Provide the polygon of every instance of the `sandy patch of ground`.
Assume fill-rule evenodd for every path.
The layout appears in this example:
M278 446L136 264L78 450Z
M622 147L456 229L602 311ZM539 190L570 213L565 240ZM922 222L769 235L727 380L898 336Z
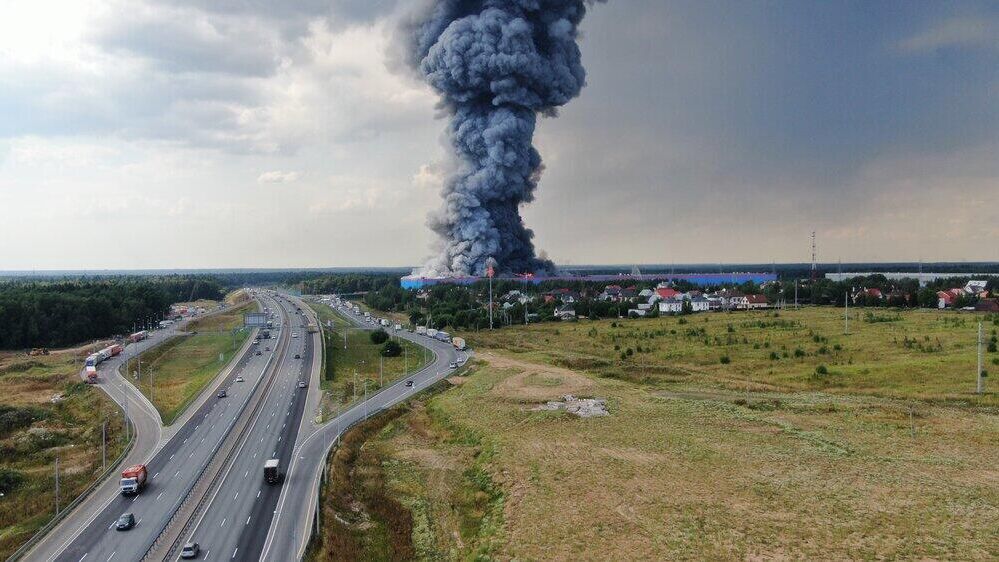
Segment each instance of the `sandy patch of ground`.
M478 356L494 367L504 369L516 370L520 372L501 381L490 391L497 396L518 402L535 402L558 399L567 394L578 395L588 395L596 386L592 380L585 376L564 368L522 361L508 357L487 352Z

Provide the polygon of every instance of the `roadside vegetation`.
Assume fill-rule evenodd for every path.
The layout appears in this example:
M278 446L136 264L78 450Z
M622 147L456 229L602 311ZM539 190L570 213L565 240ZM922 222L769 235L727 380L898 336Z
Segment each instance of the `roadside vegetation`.
M101 445L102 423L107 422L107 459L109 466L125 448L126 444L121 411L97 388L86 384L78 377L84 357L92 350L82 349L54 352L48 356L32 357L18 353L0 353L0 495L0 559L5 559L51 519L55 512L55 462L58 457L60 469L60 507L64 508L99 476L102 470Z
M796 311L735 313L643 320L610 320L534 325L468 335L478 357L468 376L452 378L455 388L418 400L367 439L348 468L357 501L325 504L340 517L335 519L371 556L400 541L361 492L377 490L378 502L402 505L411 518L410 545L418 559L585 559L625 552L630 559L862 558L995 559L999 554L995 535L999 506L996 392L975 396L975 334L978 319L985 321L987 343L999 328L999 317L932 311L898 311L866 321L863 314L851 318L850 334L844 335L842 310L813 308ZM609 417L579 418L561 411L534 411L537 406L565 395L606 398ZM989 373L999 371L999 356L985 351Z
M157 409L165 425L170 425L230 361L249 336L250 330L242 329L244 313L256 310L257 306L253 301L222 313L194 320L188 324L185 335L180 335L128 361L126 371L132 381ZM141 378L137 377L141 362Z
M372 331L357 328L337 312L325 304L307 302L323 325L326 353L320 387L324 392L323 406L324 417L338 411L363 397L365 387L370 394L379 390L379 373L381 368L381 384L387 385L402 377L408 372L414 372L433 361L433 355L425 348L401 338L394 338L392 329L384 333L389 339L377 343L372 338ZM385 348L390 345L398 345L398 355L385 355ZM346 332L347 346L344 350L344 332Z

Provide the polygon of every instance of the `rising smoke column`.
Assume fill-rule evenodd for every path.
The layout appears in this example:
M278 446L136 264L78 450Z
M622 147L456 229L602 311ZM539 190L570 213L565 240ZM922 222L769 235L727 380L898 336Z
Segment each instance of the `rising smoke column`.
M422 273L430 275L482 275L488 258L495 258L499 272L552 272L554 264L535 255L531 230L525 227L519 212L520 205L531 201L542 169L541 158L532 141L538 114L554 115L557 108L578 95L586 79L577 42L577 28L585 13L584 0L437 0L407 31L409 62L439 94L450 119L448 137L458 163L456 171L444 181L442 208L427 221L441 239L441 252L426 265Z

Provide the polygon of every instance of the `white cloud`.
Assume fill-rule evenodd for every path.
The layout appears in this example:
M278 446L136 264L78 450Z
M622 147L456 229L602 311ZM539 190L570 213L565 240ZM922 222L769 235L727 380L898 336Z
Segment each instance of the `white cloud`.
M910 53L927 52L949 47L968 47L981 46L999 49L999 24L984 18L959 17L946 20L926 30L900 41L897 46L900 51Z
M261 173L258 177L256 182L261 183L292 183L298 180L301 174L296 171L288 171L286 172L278 170Z

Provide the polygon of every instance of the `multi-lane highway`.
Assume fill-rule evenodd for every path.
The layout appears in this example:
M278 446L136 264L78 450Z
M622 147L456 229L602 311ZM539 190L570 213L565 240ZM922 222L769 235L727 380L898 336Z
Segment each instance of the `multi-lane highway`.
M66 561L93 560L139 560L160 534L202 470L213 456L216 448L228 433L229 429L268 369L278 348L271 351L251 352L244 355L219 386L228 390L225 398L211 397L204 402L148 462L149 480L143 493L130 497L117 495L102 509L91 516L67 542L61 545L53 559ZM114 523L122 513L133 513L137 523L136 528L121 532L114 530ZM243 376L244 382L233 382L237 376Z
M149 484L139 496L123 497L117 491L116 478L104 484L89 509L76 511L27 557L50 561L115 560L176 559L181 545L189 540L201 544L201 559L248 560L286 560L300 558L306 546L316 507L320 473L328 452L343 431L359 421L408 398L451 373L452 362L463 363L464 357L449 344L400 330L393 334L431 349L435 359L418 372L398 380L324 424L317 425L314 418L320 399L321 336L307 333L306 325L318 322L310 308L295 297L265 294L261 300L281 317L278 339L264 340L248 349L171 430L163 431L156 410L132 386L117 376L117 363L108 363L102 370L111 396L128 403L142 444L142 456L133 451L128 460L149 464ZM268 485L262 469L267 459L277 459L285 478L281 484ZM122 513L134 513L137 527L119 533L113 525ZM344 307L339 311L363 330L377 327ZM172 333L161 333L129 350L129 355L160 342ZM228 396L215 398L215 391L225 389Z
M278 459L281 472L287 472L294 444L305 409L307 395L313 375L314 358L319 340L306 332L309 319L304 306L298 311L292 302L279 297L291 320L291 327L285 330L292 333L290 348L284 357L276 379L264 398L263 406L229 464L223 470L221 478L214 482L206 507L195 519L193 530L184 540L200 544L204 559L241 560L256 560L263 545L281 489L280 484L265 483L263 466L267 459ZM300 389L300 381L306 386Z
M149 462L154 453L173 432L175 427L182 427L184 418L170 428L163 428L159 413L144 395L122 376L121 369L126 362L176 336L183 330L187 322L182 322L163 329L151 331L147 339L127 345L123 353L98 365L98 386L125 410L130 421L131 430L135 435L135 442L120 466ZM112 502L120 498L118 472L114 472L103 482L79 505L25 554L24 558L30 560L52 560L102 511ZM191 411L197 410L200 401L192 406ZM85 373L81 371L81 377L85 377Z
M449 365L454 362L463 363L467 357L450 344L404 331L393 331L394 337L399 337L429 348L434 354L433 361L419 371L401 379L319 427L310 419L303 419L298 434L293 462L285 481L262 552L253 551L252 560L282 561L301 558L307 544L316 508L321 471L330 448L344 431L352 425L383 410L396 405L449 375L453 370ZM346 306L338 310L358 327L372 330L378 328L361 317L354 315ZM254 542L248 536L245 545ZM407 381L412 381L412 386L407 386ZM316 335L316 346L320 342Z

